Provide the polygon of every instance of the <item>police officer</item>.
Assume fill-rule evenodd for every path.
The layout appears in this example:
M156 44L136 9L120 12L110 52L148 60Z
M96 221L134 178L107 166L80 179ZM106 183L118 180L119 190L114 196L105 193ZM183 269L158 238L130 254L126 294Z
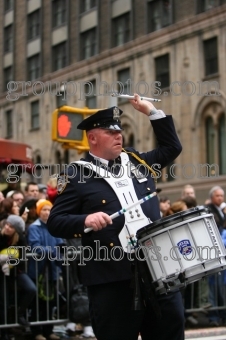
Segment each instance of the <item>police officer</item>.
M174 160L180 153L182 148L176 133L172 117L155 108L151 102L143 100L136 94L131 102L132 106L150 119L155 134L158 142L158 148L141 154L132 148L122 149L122 140L120 116L122 112L119 108L115 107L99 111L81 122L77 128L82 130L86 130L90 151L83 163L75 162L69 166L67 174L63 174L59 177L58 186L58 196L52 209L48 221L49 232L56 237L69 238L82 237L82 251L84 260L81 264L82 278L83 282L88 288L90 304L90 314L95 335L98 340L137 340L139 332L144 340L184 340L184 312L180 292L158 295L157 300L162 315L158 318L150 302L138 310L132 310L134 292L133 285L132 258L125 250L125 219L134 229L133 218L138 222L134 223L142 227L141 220L151 222L160 218L159 202L157 197L152 198L137 208L138 213L122 215L112 220L110 215L122 209L123 196L129 203L129 195L135 201L155 191L154 175L150 168L153 164L159 164L160 170ZM111 178L116 178L115 182L103 175L103 171L98 173L97 167L112 172ZM129 170L126 180L120 168L126 169L126 165ZM84 233L85 228L92 228L92 232ZM140 166L141 161L145 162L147 166ZM126 156L129 162L125 165ZM119 192L123 185L123 191Z

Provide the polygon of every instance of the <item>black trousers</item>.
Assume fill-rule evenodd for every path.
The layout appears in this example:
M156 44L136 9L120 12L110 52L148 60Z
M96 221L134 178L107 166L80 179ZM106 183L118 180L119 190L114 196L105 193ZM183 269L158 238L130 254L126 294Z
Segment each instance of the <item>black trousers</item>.
M137 340L139 333L141 334L143 340L184 340L184 308L180 291L164 295L159 295L158 300L162 313L161 320L157 318L151 306L147 306L143 311L136 311L132 310L133 291L130 287L130 281L123 281L91 286L88 287L88 291L90 303L90 311L92 324L97 340Z

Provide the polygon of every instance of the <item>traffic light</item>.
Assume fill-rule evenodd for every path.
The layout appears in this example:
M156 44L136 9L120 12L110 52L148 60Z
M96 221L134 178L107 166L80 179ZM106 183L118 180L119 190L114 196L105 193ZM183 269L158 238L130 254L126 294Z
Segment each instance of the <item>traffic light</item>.
M100 109L89 109L87 108L81 109L68 106L62 106L55 110L52 115L52 140L54 140L65 144L66 147L70 147L85 151L89 150L87 139L85 131L79 130L77 128L78 124L82 122L82 120L86 118L90 115L95 113Z

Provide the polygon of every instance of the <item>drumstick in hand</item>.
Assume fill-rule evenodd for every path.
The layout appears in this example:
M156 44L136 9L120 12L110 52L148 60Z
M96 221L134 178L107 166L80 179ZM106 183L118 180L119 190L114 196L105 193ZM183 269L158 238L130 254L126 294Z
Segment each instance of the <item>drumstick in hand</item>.
M139 204L141 204L145 202L155 196L156 196L156 192L152 192L154 193L148 195L141 199L131 205L126 207L127 208L123 208L117 212L111 215L110 214L111 219L114 219L119 216L124 214L126 212L134 207ZM86 233L87 233L93 230L92 228L87 228L83 231Z

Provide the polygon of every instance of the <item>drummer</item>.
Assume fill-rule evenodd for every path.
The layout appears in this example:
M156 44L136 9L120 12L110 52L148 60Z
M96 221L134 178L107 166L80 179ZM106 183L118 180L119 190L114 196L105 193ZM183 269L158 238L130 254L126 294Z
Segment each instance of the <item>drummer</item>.
M158 312L149 301L136 310L132 309L134 290L132 285L133 277L132 267L133 259L130 254L125 252L125 242L131 241L132 234L126 235L128 226L138 229L160 218L159 202L156 196L125 214L112 220L109 216L122 208L123 199L136 201L155 191L154 172L150 168L154 163L158 163L162 169L174 160L180 153L182 148L176 133L172 117L164 114L163 110L157 110L150 101L142 100L136 93L134 99L130 101L133 107L147 117L152 126L158 142L158 147L151 151L140 153L132 148L122 148L122 128L120 118L122 111L117 107L113 107L99 111L81 122L77 128L86 131L90 150L84 161L90 165L89 169L78 162L71 163L67 174L61 174L58 180L58 196L51 211L48 223L49 232L54 236L68 239L82 237L82 247L84 261L81 266L83 284L87 286L90 303L90 315L95 335L98 340L137 340L139 332L144 340L184 340L184 311L180 292L175 292L165 295L161 295L155 298L158 306ZM112 173L109 179L102 175L105 167ZM92 228L92 232L84 233L84 228ZM147 165L141 165L141 161L145 161ZM98 176L98 165L101 170Z

